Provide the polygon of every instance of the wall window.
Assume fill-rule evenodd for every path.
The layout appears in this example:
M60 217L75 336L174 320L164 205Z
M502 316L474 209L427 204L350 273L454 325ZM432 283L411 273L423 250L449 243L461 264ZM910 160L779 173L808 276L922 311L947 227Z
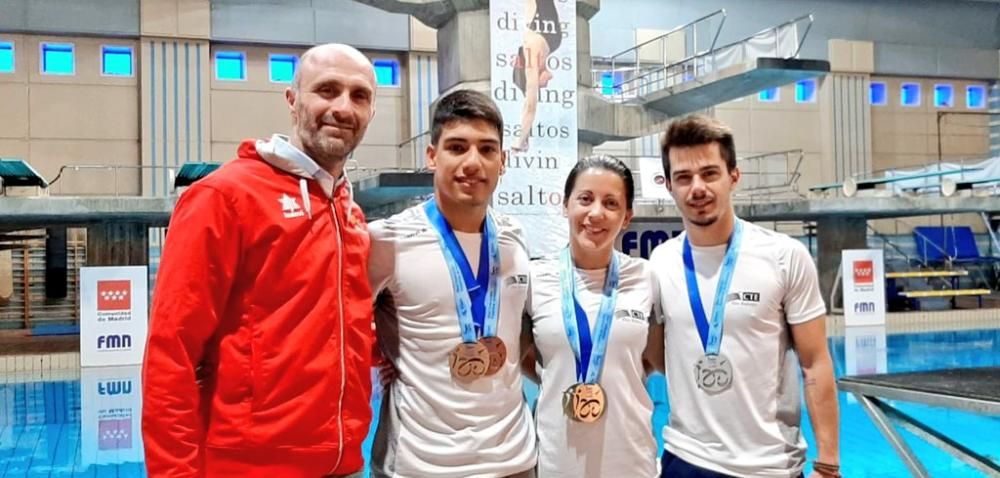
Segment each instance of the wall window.
M921 105L920 96L920 85L916 83L903 83L900 88L901 102L903 106L913 107Z
M870 85L870 104L874 106L883 106L887 104L887 88L885 83L881 82L872 82Z
M954 105L953 96L953 86L950 84L936 84L934 88L934 107L941 108L951 107Z
M615 94L619 94L623 91L621 85L624 78L623 72L619 71L604 71L601 75L601 95L610 96Z
M817 83L816 79L808 79L796 82L795 89L795 101L798 103L812 103L816 102L816 91Z
M74 44L70 43L41 43L41 70L43 74L56 75L73 75L75 71Z
M109 76L118 76L129 77L133 76L133 51L132 47L124 46L110 46L106 45L102 47L102 75Z
M246 80L246 58L245 53L241 52L225 51L216 51L215 55L216 77L219 80L224 80L235 81Z
M986 90L984 86L980 85L969 85L966 90L966 107L972 109L982 109L986 107Z
M758 100L761 102L777 102L780 100L779 93L779 88L775 87L776 88L771 88L760 91L758 95Z
M400 86L400 81L399 72L400 66L398 61L390 59L376 59L374 62L377 84L379 86Z
M294 55L278 54L271 54L269 57L269 76L271 82L280 83L289 83L293 80L297 65L298 57Z
M13 73L15 68L14 59L14 45L10 42L0 42L0 73Z

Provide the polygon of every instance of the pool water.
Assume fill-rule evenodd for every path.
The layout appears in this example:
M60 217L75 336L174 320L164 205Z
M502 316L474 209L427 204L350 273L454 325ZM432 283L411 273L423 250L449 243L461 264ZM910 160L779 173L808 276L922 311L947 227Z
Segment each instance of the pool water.
M142 461L139 367L83 368L79 373L54 371L48 376L28 378L21 374L0 374L0 478L43 477L146 477ZM900 372L959 367L1000 366L1000 329L891 335L865 334L833 338L830 342L838 377L849 373ZM909 477L902 462L856 402L846 394L840 392L842 469L844 476L855 478ZM895 402L900 409L972 449L1000 463L1000 417L988 417L945 409ZM902 434L933 477L983 477L980 472L901 430ZM669 412L663 376L653 376L647 385L656 405L651 430L659 430L667 421ZM815 449L808 417L803 416L803 426L810 446L809 457L814 457ZM528 384L524 392L530 403L534 400L538 389Z

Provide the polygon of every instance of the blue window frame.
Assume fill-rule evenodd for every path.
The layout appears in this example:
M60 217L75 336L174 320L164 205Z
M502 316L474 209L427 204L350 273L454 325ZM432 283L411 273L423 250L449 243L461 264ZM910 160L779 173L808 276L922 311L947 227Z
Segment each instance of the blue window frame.
M903 106L914 107L921 105L920 94L920 85L916 83L903 83L900 89L901 103Z
M778 102L780 99L779 88L776 87L762 90L758 94L758 101L763 102Z
M871 82L870 87L870 104L874 106L885 106L888 102L886 82Z
M807 79L796 82L795 89L795 99L796 103L812 103L816 102L816 97L817 79Z
M0 73L11 73L15 71L14 52L14 45L10 42L0 42Z
M70 43L53 43L43 42L41 45L41 69L43 74L56 75L75 75L75 59L74 44Z
M620 94L622 91L621 85L624 77L623 72L619 71L604 71L601 75L601 94L603 95L610 96L616 94Z
M294 55L280 54L269 54L269 77L271 82L280 83L288 83L292 82L297 66L298 57Z
M982 109L986 107L986 90L985 86L979 85L971 85L966 87L966 107L972 109Z
M950 84L936 84L934 88L934 106L938 108L945 108L954 106L954 101L953 86Z
M400 86L400 81L399 72L400 66L398 61L390 59L375 59L374 65L377 83L380 86Z
M114 46L104 45L102 48L102 75L109 76L116 76L129 77L133 76L133 48L128 46Z
M231 81L239 81L246 80L246 58L245 53L232 51L215 51L216 77L218 80Z

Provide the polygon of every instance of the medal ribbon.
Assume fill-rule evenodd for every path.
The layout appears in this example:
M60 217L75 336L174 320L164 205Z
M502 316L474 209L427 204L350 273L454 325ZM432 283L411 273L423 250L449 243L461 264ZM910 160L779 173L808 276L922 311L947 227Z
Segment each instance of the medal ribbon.
M690 306L703 348L707 355L718 355L721 345L726 299L731 283L739 252L740 243L742 238L743 224L739 218L735 218L734 230L729 239L714 297L711 323L708 322L702 303L697 281L691 245L686 235L683 244L683 259Z
M576 297L576 284L575 273L569 248L562 250L560 259L561 265L560 283L561 287L561 305L567 337L575 356L577 381L585 383L596 383L599 379L603 366L607 348L618 290L619 274L619 263L617 254L613 251L602 292L602 297L593 333L591 332L586 313L580 305Z
M493 215L488 212L484 224L484 233L481 241L478 273L474 277L469 263L451 227L438 208L435 200L431 199L424 204L424 210L441 246L442 253L448 268L453 288L458 318L463 342L472 343L482 336L495 336L498 318L499 298L498 280L500 263L499 247Z

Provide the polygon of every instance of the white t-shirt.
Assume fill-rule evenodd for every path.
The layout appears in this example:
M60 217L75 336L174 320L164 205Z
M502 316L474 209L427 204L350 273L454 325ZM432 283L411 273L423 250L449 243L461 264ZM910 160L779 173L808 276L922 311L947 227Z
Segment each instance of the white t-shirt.
M494 375L466 384L453 380L448 364L449 352L462 341L451 280L439 242L421 204L390 218L368 225L373 243L369 262L369 279L377 299L376 322L379 345L386 358L391 360L400 374L384 398L371 458L374 477L503 477L531 469L536 463L536 445L530 413L523 399L522 378L519 369L521 320L529 290L529 259L520 228L507 217L495 213L501 260L499 319L496 333L505 343L508 351L506 365ZM481 234L455 233L474 272L478 269Z
M594 423L581 423L568 418L563 411L562 396L564 391L577 381L575 357L567 337L561 308L560 263L558 256L533 261L531 269L531 296L528 308L540 364L537 368L542 382L535 415L539 446L538 473L539 478L562 477L571 478L620 476L634 478L658 477L657 445L650 427L653 405L644 386L645 376L642 359L646 345L650 321L659 316L653 304L657 298L654 272L647 261L616 252L620 262L619 288L604 366L600 380L606 394L607 406L604 416ZM591 332L596 322L607 269L593 270L576 269L577 299L586 312Z
M683 460L700 467L731 475L745 477L797 477L805 463L806 444L801 434L800 386L798 362L791 345L789 324L800 324L825 315L825 306L820 293L816 268L806 247L790 237L744 222L743 237L727 300L720 353L731 361L734 375L732 388L716 395L709 395L700 390L695 381L695 363L704 353L689 303L682 253L683 234L657 247L649 258L658 276L665 324L665 345L670 417L663 436L666 448ZM691 247L703 306L709 320L719 274L726 248L726 244L709 247Z

